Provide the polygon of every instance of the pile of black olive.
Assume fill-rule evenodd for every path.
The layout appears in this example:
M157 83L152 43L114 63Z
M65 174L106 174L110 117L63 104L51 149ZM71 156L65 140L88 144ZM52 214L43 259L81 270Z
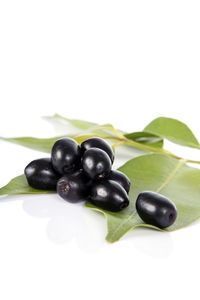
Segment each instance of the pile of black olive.
M126 175L119 171L111 170L114 159L114 153L109 143L102 139L97 137L93 137L86 140L79 146L75 140L70 138L63 138L56 141L52 148L51 154L51 158L44 158L32 161L25 169L25 175L30 186L37 189L46 190L57 190L57 193L64 199L70 202L75 203L86 199L95 205L104 209L115 212L119 211L127 207L129 203L128 193L130 189L130 180Z
M118 212L125 208L129 205L129 199L128 195L130 188L130 179L123 173L112 169L112 165L114 160L114 153L111 146L103 139L97 137L93 137L86 140L79 146L75 140L70 138L63 138L56 141L52 148L51 154L51 158L44 158L35 160L28 164L24 171L29 185L35 189L44 190L57 190L57 193L64 199L72 203L75 203L84 200L88 200L96 206L112 212ZM136 210L143 221L161 228L167 227L173 224L177 216L177 210L175 205L172 201L160 194L151 191L147 191L139 194L136 201Z

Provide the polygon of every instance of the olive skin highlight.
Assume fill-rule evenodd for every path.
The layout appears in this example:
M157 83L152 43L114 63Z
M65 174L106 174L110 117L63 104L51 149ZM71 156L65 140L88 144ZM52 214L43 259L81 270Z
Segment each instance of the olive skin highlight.
M116 182L111 180L101 180L101 181L94 183L91 188L90 192L89 201L96 206L106 210L114 212L118 212L126 208L129 204L129 200L128 196L126 192L122 186Z
M112 148L109 143L101 138L97 137L93 137L84 141L81 145L81 154L83 155L85 151L91 148L98 148L106 152L110 158L112 163L113 163L114 159L114 153Z
M94 180L99 179L101 179L105 177L110 173L112 165L111 162L110 158L106 152L100 149L96 148L91 148L86 151L85 152L82 159L82 167L84 171L87 176Z
M165 228L171 225L175 222L177 215L177 210L175 205L171 200L160 194L154 192L148 191L146 191L139 194L137 199L136 202L136 208L138 213L140 217L145 223L150 224L156 226L160 228Z
M70 138L63 138L56 141L52 148L51 154L52 164L55 170L60 174L64 174L72 172L78 168L80 164L80 158L81 160L80 152L80 148L77 142L74 140Z
M130 181L128 177L123 173L119 171L115 170L111 170L111 171L107 178L108 180L112 180L119 183L126 191L128 194L130 190Z
M24 171L26 177L29 185L34 188L36 189L45 190L56 190L56 186L57 182L60 177L60 175L54 171L50 158L41 158L43 159L38 159L31 162L27 165Z

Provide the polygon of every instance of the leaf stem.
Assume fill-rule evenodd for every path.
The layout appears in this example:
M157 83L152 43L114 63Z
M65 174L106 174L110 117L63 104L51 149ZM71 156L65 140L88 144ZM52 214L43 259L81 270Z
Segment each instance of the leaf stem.
M200 161L192 160L186 159L185 161L188 163L200 164Z
M103 137L106 139L114 139L120 141L112 146L115 148L124 144L125 145L126 145L137 148L143 150L155 153L159 153L163 154L168 155L178 160L183 160L187 163L189 163L200 164L200 161L193 160L187 159L183 159L183 158L178 156L167 150L161 148L157 148L144 144L139 143L132 140L128 139L124 137L123 138L115 137L107 136L109 137Z
M112 149L113 147L114 149L119 146L123 145L125 142L124 141L120 141L112 145Z

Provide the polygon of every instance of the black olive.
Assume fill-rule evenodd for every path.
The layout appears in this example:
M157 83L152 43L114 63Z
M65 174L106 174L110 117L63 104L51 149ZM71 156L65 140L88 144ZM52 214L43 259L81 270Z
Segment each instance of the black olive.
M79 170L71 174L67 174L59 179L58 183L57 184L57 192L61 197L69 202L74 203L82 201L86 199L88 195L90 190L91 180L87 178L85 174L82 170Z
M120 211L125 208L129 205L129 199L127 194L123 187L121 185L114 181L105 179L94 183L91 187L91 189L89 197L89 201L98 207L102 208L109 211L116 212Z
M136 208L139 215L143 221L149 224L154 225L160 228L164 228L169 226L173 224L175 222L177 215L177 210L175 204L170 200L164 196L160 194L153 192L149 191L145 191L145 192L140 193L136 201Z
M27 165L24 171L26 177L29 185L34 188L36 189L47 190L56 190L56 186L57 182L60 177L60 175L54 170L52 166L51 159L49 158L41 158L43 159L38 159L33 161Z
M123 173L119 171L115 170L111 170L111 171L108 176L107 178L108 180L112 180L119 183L126 191L128 193L129 193L130 187L130 181L128 177Z
M108 155L110 157L112 164L114 160L114 153L112 148L108 142L101 138L97 137L93 137L84 141L81 145L81 151L82 155L87 150L91 148L98 148L105 151Z
M56 141L52 148L51 155L52 163L54 168L58 173L63 174L69 173L75 170L76 170L78 166L79 168L81 155L80 154L80 148L77 142L74 140L70 138L63 138Z
M87 150L86 150L83 156L82 161L82 165L83 169L86 174L86 175L92 179L100 179L105 177L110 173L111 169L111 162L110 158L106 152L100 149L96 148L91 148Z

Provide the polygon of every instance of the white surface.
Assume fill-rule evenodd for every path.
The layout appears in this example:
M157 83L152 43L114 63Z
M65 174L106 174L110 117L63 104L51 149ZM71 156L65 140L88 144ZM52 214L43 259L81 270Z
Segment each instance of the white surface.
M116 127L129 131L140 130L155 117L162 115L177 118L188 123L200 140L199 122L200 42L200 6L199 1L81 1L20 1L0 0L0 135L9 136L31 135L36 136L51 136L55 134L53 128L48 124L39 120L40 116L58 112L71 118L80 118L101 123L113 123ZM199 240L200 222L186 228L170 234L141 229L131 231L119 242L112 245L105 242L106 227L104 217L77 205L70 205L55 196L18 196L2 198L0 202L0 296L2 300L13 299L103 299L197 299L199 294L199 261L200 245ZM1 151L0 160L1 172L0 185L4 184L12 177L22 173L25 165L31 160L43 154L6 143L0 142ZM170 150L180 151L183 156L199 159L199 151L169 146Z

